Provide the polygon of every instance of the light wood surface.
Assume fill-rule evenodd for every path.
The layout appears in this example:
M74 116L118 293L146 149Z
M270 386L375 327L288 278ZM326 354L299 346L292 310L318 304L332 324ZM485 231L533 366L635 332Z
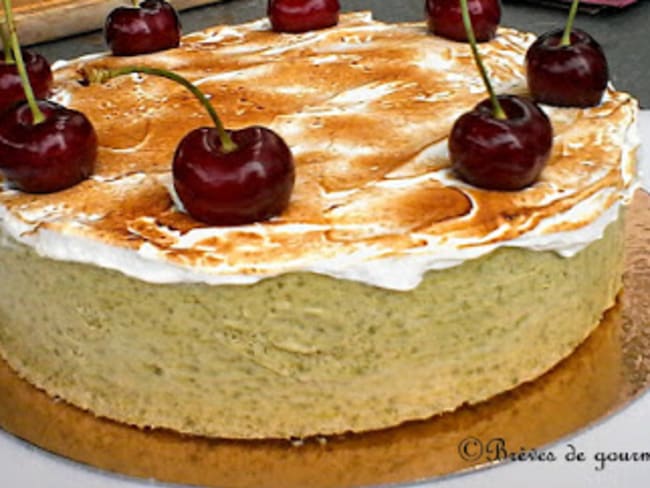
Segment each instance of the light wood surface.
M122 5L130 5L130 0L14 0L13 3L20 40L23 45L29 45L69 36L102 28L106 17L111 10ZM179 10L182 10L212 3L216 3L221 0L173 0L169 1Z

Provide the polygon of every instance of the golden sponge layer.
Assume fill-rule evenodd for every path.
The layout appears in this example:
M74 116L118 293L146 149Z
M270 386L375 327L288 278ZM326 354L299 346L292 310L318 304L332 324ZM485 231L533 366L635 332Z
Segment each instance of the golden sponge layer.
M416 290L397 292L308 273L289 274L244 286L156 285L129 278L117 272L83 264L55 261L37 256L33 250L16 243L0 248L0 271L7 278L0 283L0 353L19 374L48 393L102 416L142 427L163 427L192 434L233 438L298 437L382 428L452 410L464 403L476 403L542 374L571 352L597 325L603 311L612 305L621 285L623 254L623 217L609 226L606 235L569 260L552 253L505 248L448 270L430 271Z

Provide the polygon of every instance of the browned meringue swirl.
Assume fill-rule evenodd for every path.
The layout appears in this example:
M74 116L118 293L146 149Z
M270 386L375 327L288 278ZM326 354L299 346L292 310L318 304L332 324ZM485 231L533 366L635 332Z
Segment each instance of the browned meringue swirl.
M70 190L48 195L29 195L9 190L0 193L0 203L13 216L40 230L47 229L63 235L80 236L124 249L145 250L156 260L228 274L255 275L298 269L312 262L343 258L364 260L400 256L426 249L432 241L466 247L505 242L530 232L546 221L545 233L572 230L589 224L620 199L631 185L635 169L625 146L626 132L635 119L637 104L629 95L610 90L600 106L590 109L546 109L553 122L555 137L553 155L538 184L519 192L505 193L475 189L457 180L449 169L446 138L455 119L487 96L467 45L430 36L423 23L387 24L373 21L367 13L344 14L338 27L297 35L272 33L264 20L238 26L220 26L186 36L178 49L132 58L93 56L57 65L55 99L84 112L94 124L101 144L95 176ZM297 164L297 180L289 210L272 221L239 228L210 229L178 210L169 194L171 160L177 143L190 129L211 124L207 115L188 91L164 79L132 75L89 87L79 85L77 70L84 65L110 67L135 64L167 68L189 78L208 94L227 127L269 125L290 144ZM533 36L502 27L496 39L479 47L498 92L527 94L522 60ZM572 207L600 196L580 217L562 218Z

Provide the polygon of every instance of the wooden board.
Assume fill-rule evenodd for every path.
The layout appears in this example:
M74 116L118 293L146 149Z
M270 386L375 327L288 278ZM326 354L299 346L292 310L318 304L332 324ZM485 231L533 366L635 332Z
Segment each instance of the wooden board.
M13 0L14 11L21 44L28 45L47 41L102 28L106 17L113 8L130 4L130 0ZM182 10L211 3L216 3L221 0L169 0L178 10Z
M494 462L500 441L509 452L534 449L581 429L630 402L650 385L650 196L640 190L629 212L625 288L616 306L609 311L596 331L573 354L544 376L483 403L424 421L411 422L395 428L362 434L310 439L300 443L276 440L260 441L237 441L186 436L163 430L141 430L94 416L63 402L54 400L18 377L4 361L0 361L0 427L50 451L100 468L133 476L201 486L227 488L340 488L415 481L465 470Z

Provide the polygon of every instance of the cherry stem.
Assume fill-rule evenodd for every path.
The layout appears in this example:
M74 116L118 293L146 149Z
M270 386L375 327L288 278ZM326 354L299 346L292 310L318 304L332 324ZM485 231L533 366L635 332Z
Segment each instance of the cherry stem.
M9 43L13 52L14 57L23 88L26 99L31 111L34 125L38 124L46 120L44 115L38 106L27 72L19 43L10 0L2 0L5 12L6 23L9 31Z
M0 37L3 45L5 61L6 64L13 64L15 63L11 49L11 44L9 35L6 29L6 24L3 20L0 24Z
M226 131L214 108L207 98L197 87L184 77L168 70L143 66L132 66L112 69L94 68L85 67L81 71L85 81L91 83L104 83L115 77L134 73L145 74L162 77L176 82L180 84L190 91L199 101L208 112L217 130L222 146L221 150L225 153L229 153L235 151L238 147Z
M560 44L562 46L569 46L571 43L571 34L574 22L577 12L580 0L573 0L563 35Z
M473 55L475 61L489 95L493 108L493 114L495 118L503 120L508 119L498 100L495 92L490 81L485 67L477 47L477 43L470 18L467 0L460 0L462 18L466 33Z
M140 3L140 0L132 0L132 3L134 7L138 8Z

